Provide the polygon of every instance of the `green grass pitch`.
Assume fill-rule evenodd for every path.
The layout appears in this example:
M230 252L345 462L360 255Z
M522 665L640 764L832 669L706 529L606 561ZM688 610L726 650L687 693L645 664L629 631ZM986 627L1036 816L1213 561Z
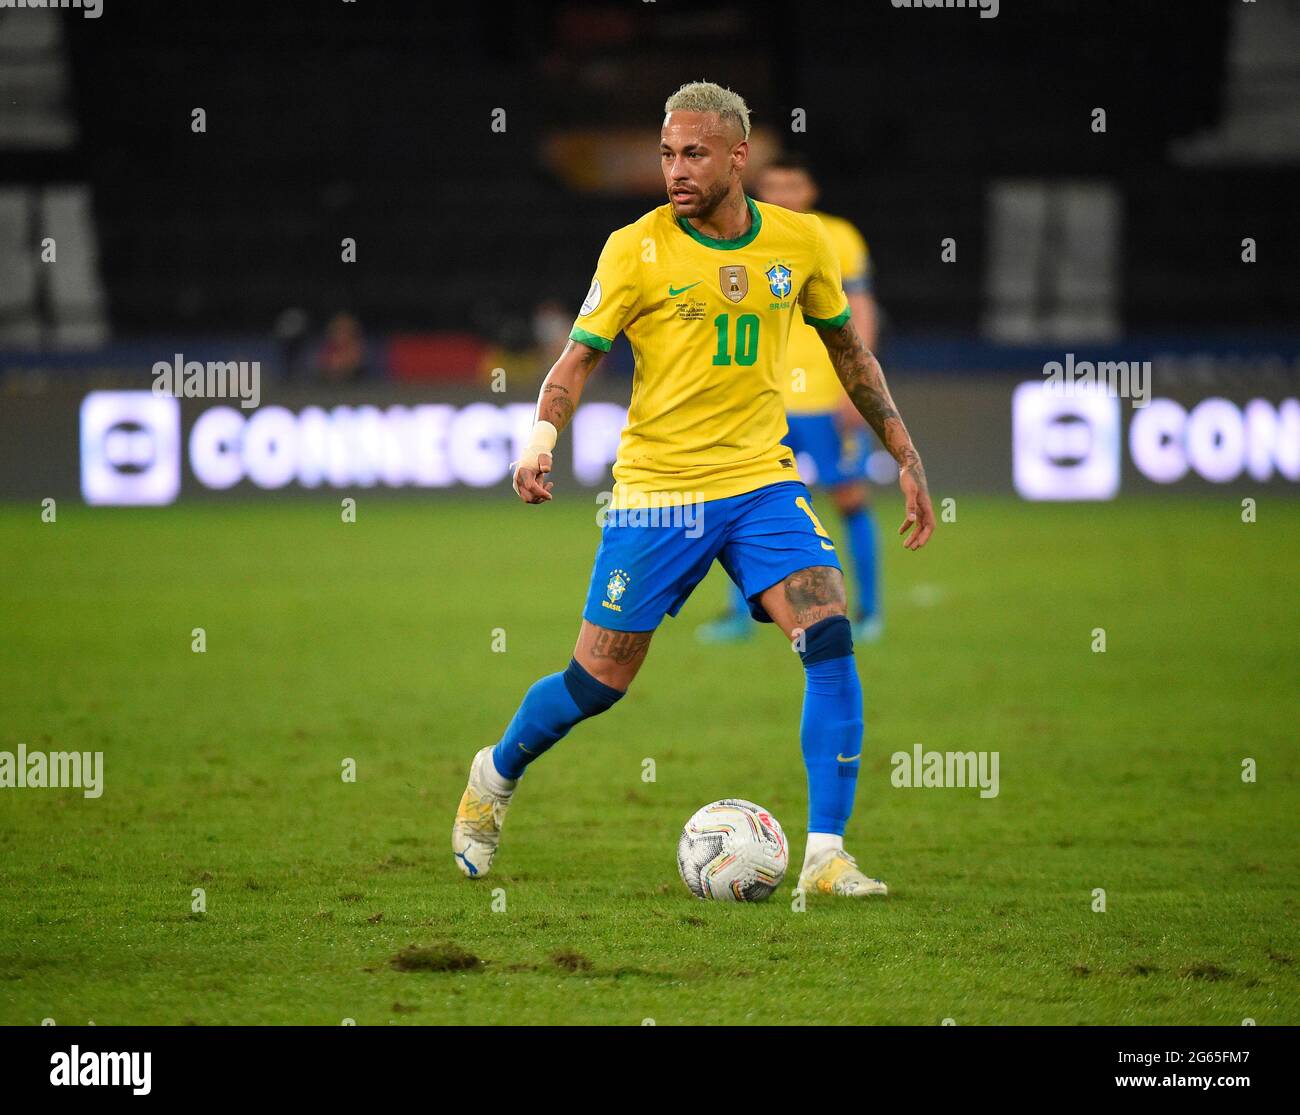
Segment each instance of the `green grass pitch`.
M750 907L695 901L678 880L674 855L680 824L704 802L743 795L772 809L801 857L807 804L797 736L802 670L774 629L738 648L699 648L691 633L724 599L718 570L659 633L638 683L614 711L579 727L531 770L515 800L493 876L464 881L449 854L449 827L473 751L497 738L527 685L568 662L597 537L591 498L569 492L544 509L493 501L388 499L360 492L357 523L341 523L338 501L120 511L64 506L50 525L34 505L0 509L0 749L103 751L106 789L96 801L68 788L0 790L0 1024L62 1023L586 1023L1207 1024L1300 1024L1297 814L1300 518L1295 503L1265 496L1251 525L1232 497L1059 506L965 497L924 553L905 553L891 534L902 514L896 497L882 503L888 629L883 644L858 650L869 724L849 848L893 889L888 900L790 902L797 865L772 901ZM889 755L918 743L937 751L999 751L1001 793L892 787ZM193 628L206 630L206 653L191 651ZM206 891L206 913L192 911L194 888ZM1093 653L1093 629L1105 629L1106 652ZM1257 763L1257 781L1242 781L1243 759Z

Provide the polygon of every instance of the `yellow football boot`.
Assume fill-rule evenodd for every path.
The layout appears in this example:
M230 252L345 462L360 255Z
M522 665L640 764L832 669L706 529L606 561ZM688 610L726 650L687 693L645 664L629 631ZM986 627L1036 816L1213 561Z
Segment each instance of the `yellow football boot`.
M855 859L843 850L836 850L807 867L799 876L799 888L806 894L821 894L857 898L888 894L888 887L879 880L868 877L858 869Z
M471 766L469 781L457 809L452 835L453 855L462 873L471 878L480 878L488 873L498 847L505 813L513 793L500 794L491 789L485 776L484 764L492 762L490 745L477 753Z

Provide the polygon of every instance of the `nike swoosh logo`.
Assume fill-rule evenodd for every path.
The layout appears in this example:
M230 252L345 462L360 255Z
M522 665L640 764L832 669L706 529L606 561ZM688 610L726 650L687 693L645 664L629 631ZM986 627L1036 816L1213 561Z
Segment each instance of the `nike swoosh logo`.
M836 758L838 762L843 763L853 762L860 759L862 753L860 751L858 754L851 757L845 757L841 754L837 754Z
M834 544L825 542L821 542L821 546L824 550L831 551L835 550Z
M679 288L675 288L670 284L668 288L670 297L675 297L690 289L696 285L700 285L701 280Z

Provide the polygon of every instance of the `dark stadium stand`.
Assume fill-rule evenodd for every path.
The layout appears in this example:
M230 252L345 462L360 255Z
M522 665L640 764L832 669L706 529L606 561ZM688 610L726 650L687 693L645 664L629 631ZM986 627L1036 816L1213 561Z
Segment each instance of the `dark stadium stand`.
M229 6L215 32L210 12L171 4L162 17L67 22L74 103L82 137L69 160L92 184L102 272L115 334L155 331L266 332L286 307L302 307L317 324L339 309L354 311L370 330L471 330L494 342L518 337L541 298L579 301L604 236L660 199L574 194L543 167L538 152L550 129L645 119L649 143L664 95L693 72L690 45L736 62L713 77L732 82L750 98L756 121L783 133L794 107L806 109L809 130L791 137L820 170L824 207L857 221L875 249L883 302L894 330L976 332L985 313L990 184L1001 179L1094 180L1102 166L1120 202L1118 312L1125 333L1214 325L1234 330L1293 327L1299 299L1281 243L1296 244L1297 169L1177 168L1168 157L1170 145L1214 125L1229 5L1215 2L1218 20L1185 25L1114 2L1064 4L1042 13L1003 7L997 36L981 36L978 17L932 21L933 33L898 40L897 21L926 15L865 7L831 25L812 7L795 18L756 24L740 3L695 19L687 10L594 3L543 5L516 2L458 9L367 4ZM1117 49L1112 23L1119 17L1168 23L1167 50ZM1238 259L1245 234L1272 245L1247 276ZM1069 40L1078 66L1061 68L1058 55L1035 47ZM1194 202L1197 224L1162 203L1172 193ZM942 237L958 240L960 267L938 262ZM1108 132L1091 134L1088 115L1097 104L1108 109ZM850 34L877 45L862 55L837 49ZM340 263L340 240L357 239L359 264ZM206 135L189 130L195 106L207 113ZM508 109L506 132L489 128L495 107Z

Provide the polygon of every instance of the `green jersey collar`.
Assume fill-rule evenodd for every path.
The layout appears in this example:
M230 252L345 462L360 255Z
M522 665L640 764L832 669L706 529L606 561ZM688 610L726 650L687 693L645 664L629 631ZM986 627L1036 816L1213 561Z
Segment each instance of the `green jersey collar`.
M685 218L677 216L677 222L684 232L700 243L707 247L724 250L733 250L745 247L755 239L762 227L762 215L749 195L744 195L751 219L751 228L745 233L736 239L715 239L702 234Z

